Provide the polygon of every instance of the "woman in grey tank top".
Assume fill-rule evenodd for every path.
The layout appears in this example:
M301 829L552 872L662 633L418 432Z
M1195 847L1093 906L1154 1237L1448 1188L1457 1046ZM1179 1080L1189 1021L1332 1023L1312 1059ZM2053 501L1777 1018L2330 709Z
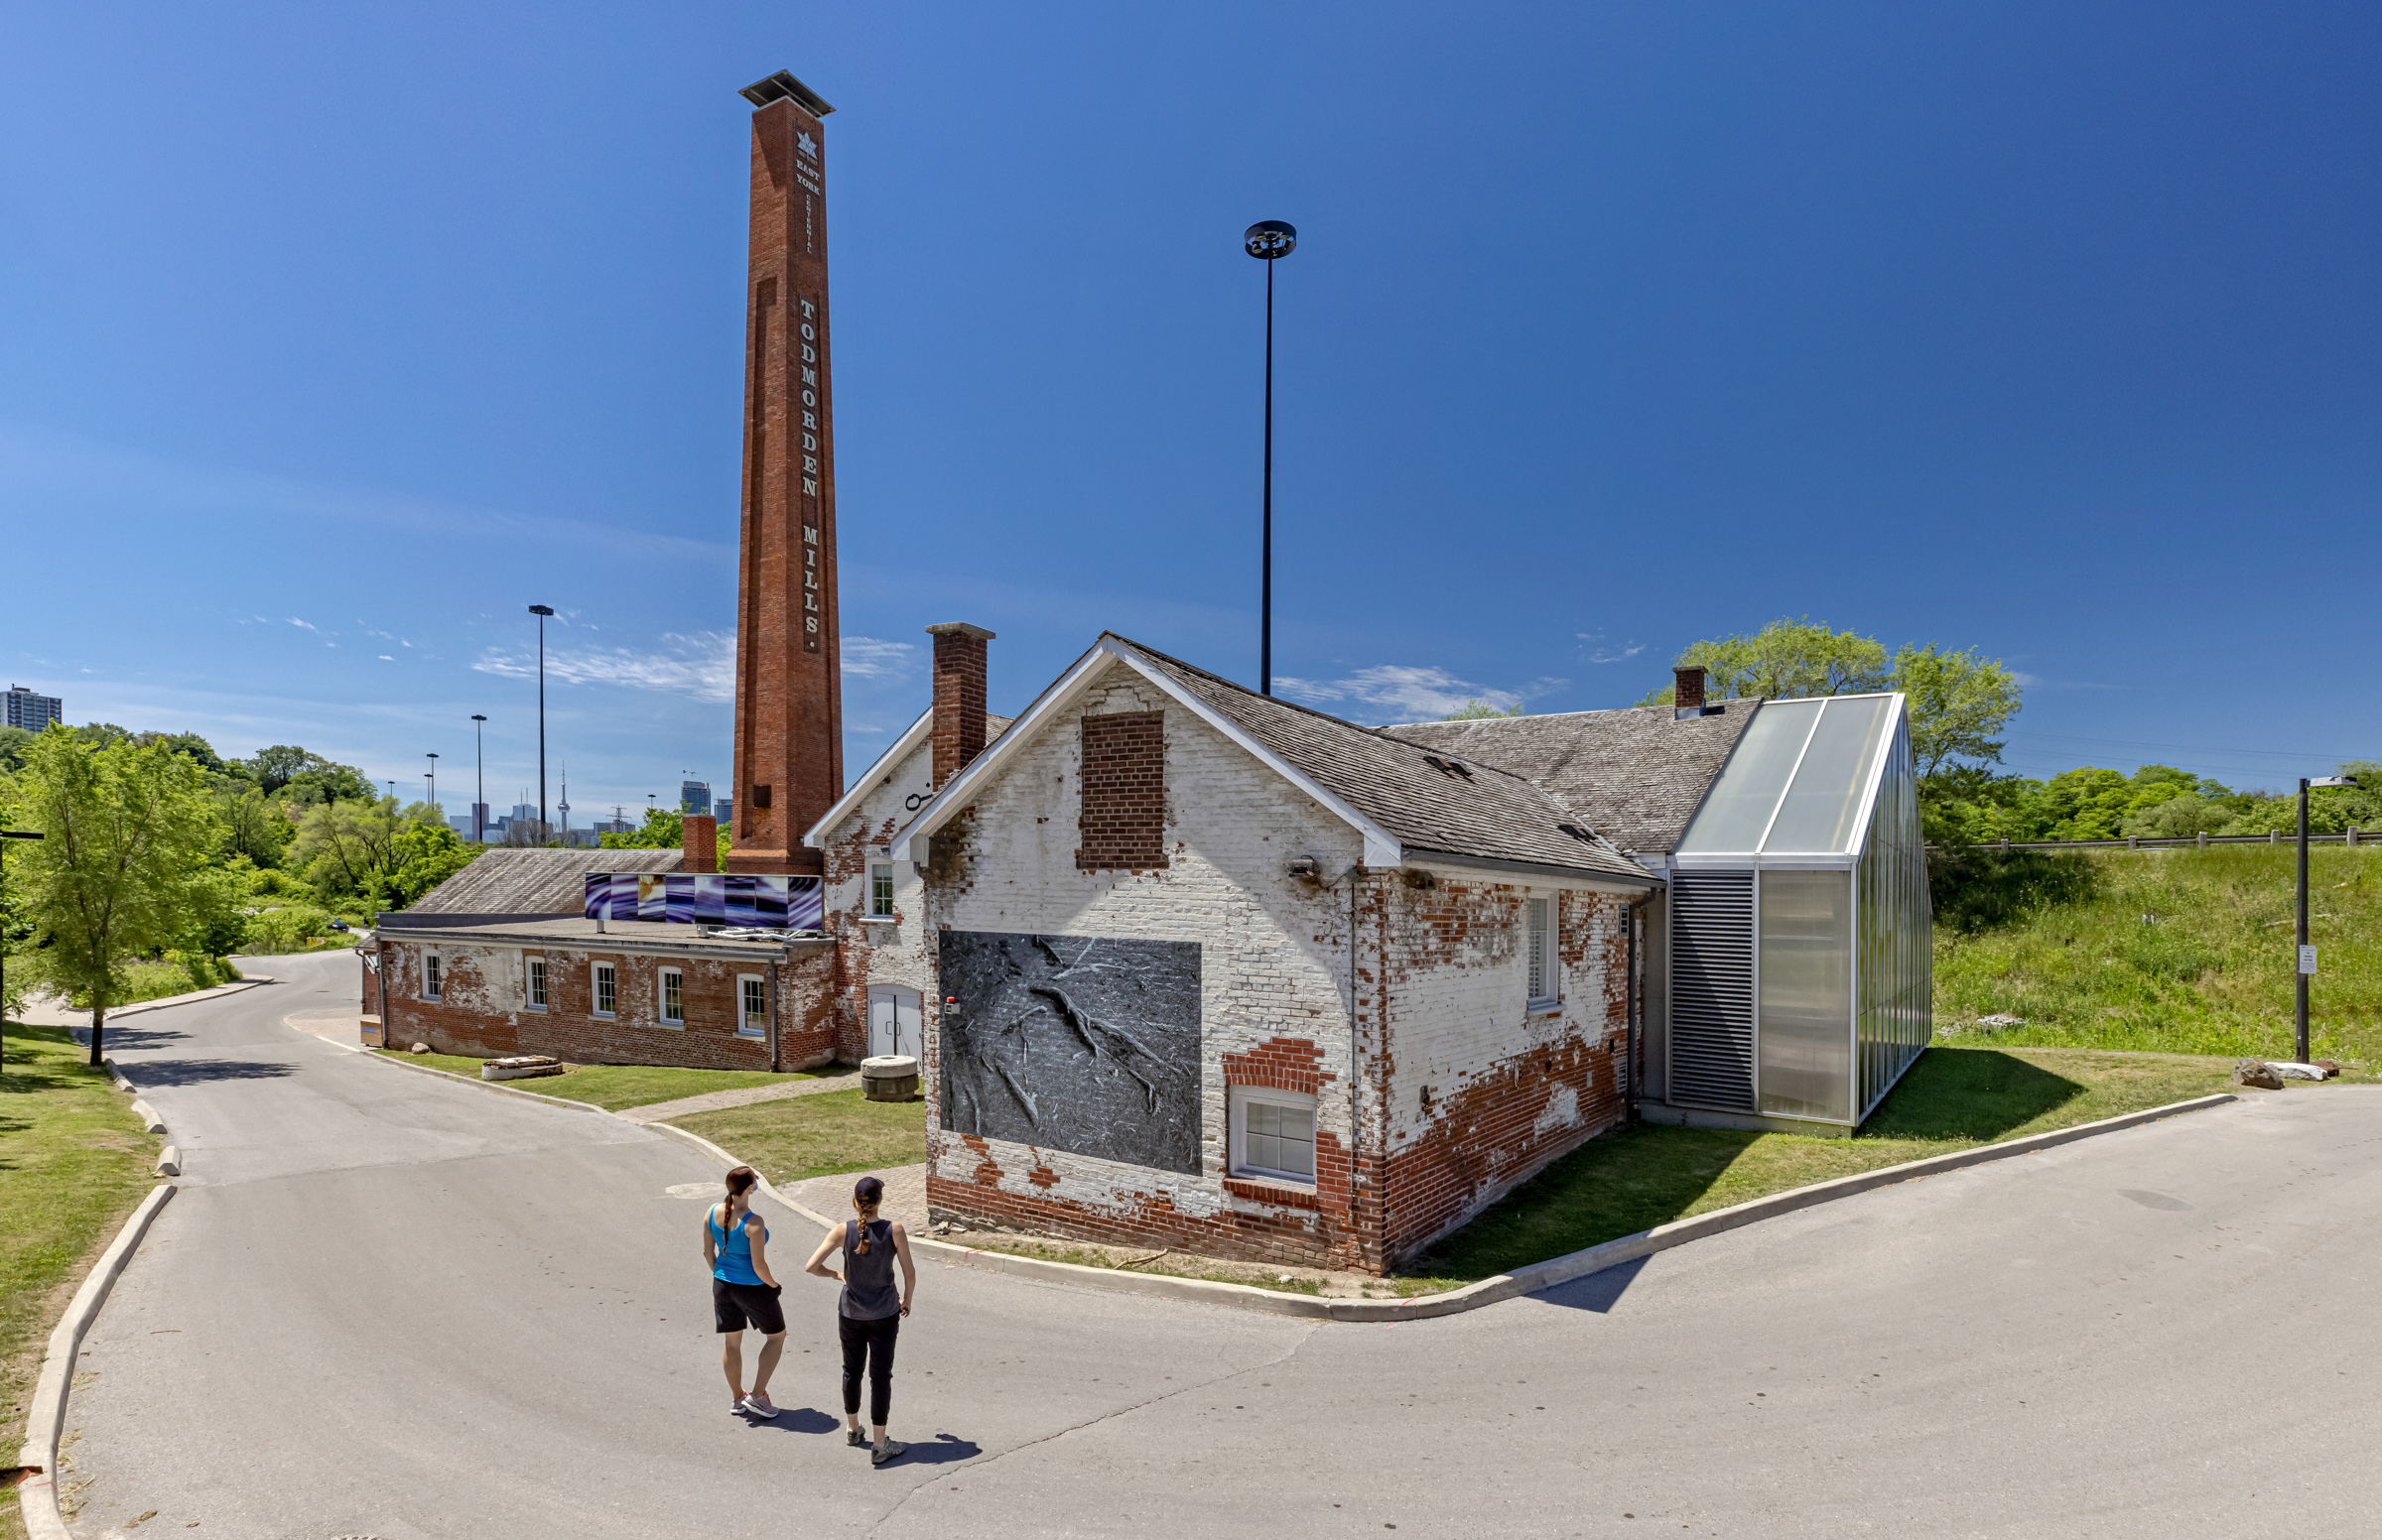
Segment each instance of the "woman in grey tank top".
M900 1320L911 1312L917 1275L903 1224L876 1217L882 1198L882 1183L875 1177L862 1177L856 1185L853 1203L859 1218L836 1226L823 1240L805 1268L811 1274L840 1280L839 1321L843 1360L843 1390L850 1446L863 1446L859 1420L860 1380L865 1369L870 1386L873 1466L898 1458L908 1446L887 1438L893 1352ZM842 1273L827 1265L827 1259L840 1250L845 1264ZM897 1260L903 1277L897 1292L892 1275Z

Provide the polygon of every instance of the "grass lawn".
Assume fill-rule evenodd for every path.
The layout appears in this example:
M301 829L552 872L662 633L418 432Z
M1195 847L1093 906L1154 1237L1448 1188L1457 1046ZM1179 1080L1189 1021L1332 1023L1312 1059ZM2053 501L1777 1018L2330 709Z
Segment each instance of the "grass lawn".
M144 1131L130 1110L130 1098L114 1091L106 1071L89 1069L65 1028L6 1024L6 1070L0 1074L0 1435L12 1453L22 1439L30 1397L48 1336L91 1264L154 1184L150 1174L161 1141ZM2 1497L11 1526L17 1518L14 1492Z
M1505 1272L1667 1222L1801 1186L2010 1138L2065 1127L2229 1089L2233 1058L2067 1049L1992 1049L1936 1046L1926 1051L1853 1139L1640 1124L1591 1140L1415 1261L1399 1281L1404 1292L1426 1292ZM2283 1092L2243 1092L2249 1094L2323 1093L2320 1086L2305 1085Z
M562 1075L505 1083L528 1091L586 1102L613 1110L719 1091L791 1084L820 1078L814 1073L731 1072L650 1066L573 1066ZM484 1059L382 1049L387 1056L476 1079Z
M673 1124L706 1138L755 1167L773 1185L817 1176L920 1163L926 1158L922 1102L871 1102L857 1089L808 1095L668 1119Z

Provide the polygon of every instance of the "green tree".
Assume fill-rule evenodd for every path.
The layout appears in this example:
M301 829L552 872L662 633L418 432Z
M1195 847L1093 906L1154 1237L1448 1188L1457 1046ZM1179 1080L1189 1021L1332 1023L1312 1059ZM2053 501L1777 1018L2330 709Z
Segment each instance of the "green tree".
M120 738L96 748L64 727L52 727L37 738L21 781L22 819L46 837L24 843L10 874L34 925L41 970L49 982L92 1001L91 1065L101 1063L106 1009L122 988L125 962L189 940L205 897L193 891L215 846L218 832L198 767L187 757Z
M1675 660L1677 667L1702 666L1706 671L1706 695L1709 700L1751 698L1780 699L1853 694L1890 688L1891 661L1886 647L1875 639L1809 622L1782 617L1750 635L1733 635L1691 644ZM1673 689L1666 685L1649 695L1640 706L1673 705Z
M13 772L21 769L36 735L29 730L18 726L0 726L0 771Z
M1912 752L1917 773L1923 779L1934 777L1952 763L1999 764L2004 744L2000 734L2022 706L2017 677L1999 662L1982 658L1975 649L1948 652L1931 643L1921 646L1907 645L1898 651L1886 687L1905 693L1910 716Z
M400 910L419 899L466 865L482 851L482 847L468 843L445 824L416 820L406 822L390 840L391 869L382 886L390 908Z
M254 786L233 781L217 788L214 795L217 814L225 829L224 848L227 854L244 856L258 868L279 866L285 848L295 836L296 828L280 805Z
M392 869L392 843L400 828L393 798L378 802L342 801L309 807L284 857L284 867L301 876L328 905L349 895L370 895L375 879Z
M1500 708L1487 699L1475 698L1468 701L1460 707L1440 718L1448 721L1515 717L1528 714L1526 706L1519 703L1510 707Z
M599 836L600 848L677 848L682 846L684 838L683 816L678 810L654 807L647 809L641 826L625 833L606 834Z

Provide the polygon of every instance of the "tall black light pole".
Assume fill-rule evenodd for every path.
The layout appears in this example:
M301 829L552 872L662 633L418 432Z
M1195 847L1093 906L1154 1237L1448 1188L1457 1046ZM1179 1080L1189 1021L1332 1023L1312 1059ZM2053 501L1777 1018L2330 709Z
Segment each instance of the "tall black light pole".
M1270 697L1272 365L1273 302L1273 263L1296 248L1295 227L1281 220L1262 220L1245 231L1245 250L1267 264L1264 387L1260 667L1260 693Z
M474 714L471 718L475 724L475 801L473 805L473 843L484 843L484 757L482 735L487 717L483 714Z
M30 831L0 831L0 853L5 851L5 840L24 839L40 840L45 837L43 833ZM5 1067L4 1030L4 1008L0 1008L0 1069ZM4 857L0 857L0 914L5 914ZM0 998L4 998L4 948L0 948Z
M430 802L434 816L443 817L443 811L439 807L436 796L436 760L440 757L435 751L427 754L431 764L428 774L430 789Z
M2298 1062L2307 1063L2310 1052L2310 980L2316 967L2316 950L2310 942L2309 911L2309 795L2311 788L2353 787L2359 783L2352 776L2303 778L2299 781L2297 871L2296 1026L2295 1055Z
M544 620L556 613L551 607L540 604L529 605L529 611L539 617L539 729L540 789L539 820L539 843L544 843L547 834L546 774L546 745L544 711L544 665L543 638Z

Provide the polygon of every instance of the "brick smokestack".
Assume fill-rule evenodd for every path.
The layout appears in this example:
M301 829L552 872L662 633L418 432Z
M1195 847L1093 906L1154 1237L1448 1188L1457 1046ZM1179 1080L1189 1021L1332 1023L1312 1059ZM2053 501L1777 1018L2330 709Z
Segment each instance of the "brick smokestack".
M1674 707L1702 707L1705 704L1706 669L1701 666L1675 666L1674 671Z
M691 873L712 873L718 870L717 822L714 817L690 815L683 819L684 869Z
M952 622L930 625L925 629L934 637L932 742L932 785L938 791L985 748L987 727L988 644L996 633L973 624Z

